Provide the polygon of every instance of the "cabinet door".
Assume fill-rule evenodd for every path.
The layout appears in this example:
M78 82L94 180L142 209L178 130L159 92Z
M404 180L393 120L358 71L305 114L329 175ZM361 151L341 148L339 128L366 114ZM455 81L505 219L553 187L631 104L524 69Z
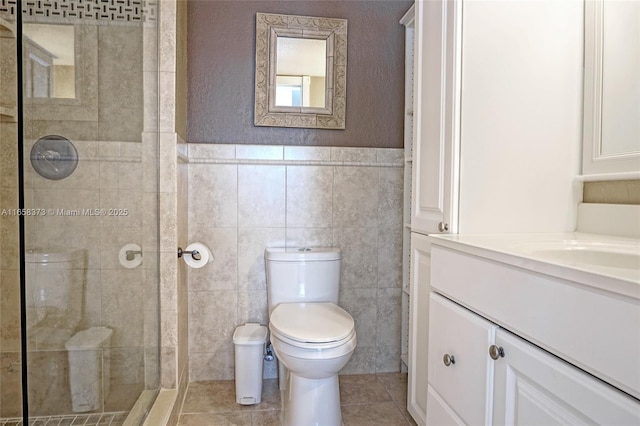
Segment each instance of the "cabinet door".
M414 419L420 425L424 425L426 421L428 370L427 362L429 318L430 264L430 244L426 236L411 233L410 284L409 342L408 352L408 392L407 409Z
M640 424L640 403L622 392L598 380L579 369L555 357L522 339L503 330L499 330L496 335L496 346L503 347L504 357L495 361L494 424L500 425L537 424L551 425L586 424L626 425Z
M491 424L491 410L486 408L491 406L493 365L488 350L492 344L497 326L483 318L435 293L431 293L429 328L429 362L428 374L429 384L435 391L466 424ZM428 406L428 412L432 408Z
M437 393L431 386L428 386L427 407L428 405L427 416L427 425L434 425L442 426L446 425L459 425L461 426L465 424L456 414L453 410Z
M459 137L459 61L460 1L419 1L415 3L416 20L415 25L414 84L414 135L412 193L412 214L411 223L412 231L421 233L456 232L457 222L457 172Z

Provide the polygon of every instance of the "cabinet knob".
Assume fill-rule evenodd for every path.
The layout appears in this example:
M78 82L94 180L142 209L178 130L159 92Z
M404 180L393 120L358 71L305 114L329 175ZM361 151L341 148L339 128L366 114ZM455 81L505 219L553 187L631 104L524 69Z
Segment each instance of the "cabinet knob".
M445 365L447 367L453 364L455 364L455 358L454 356L449 354L445 354L443 357L443 361Z
M439 222L438 225L438 231L441 232L445 232L449 230L449 226L448 223L444 222Z
M504 349L495 345L491 345L489 348L489 353L490 357L494 360L498 360L497 359L505 356Z

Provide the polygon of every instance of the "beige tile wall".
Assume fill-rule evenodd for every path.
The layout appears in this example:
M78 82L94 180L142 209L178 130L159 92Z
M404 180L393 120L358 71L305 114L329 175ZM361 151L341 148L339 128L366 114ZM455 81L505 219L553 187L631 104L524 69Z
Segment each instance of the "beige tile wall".
M0 417L21 415L21 361L20 338L20 297L18 216L6 212L0 216ZM17 94L16 87L16 46L13 34L3 30L0 35L0 105L2 109L0 117L0 209L14 209L18 207L17 142L17 132L16 117L9 115L15 112Z
M150 84L145 84L146 74L142 73L146 55L153 62L153 51L143 53L143 49L154 47L152 42L145 43L142 26L135 27L116 25L90 25L84 24L78 29L83 31L83 37L93 37L97 39L95 43L82 52L84 56L95 55L95 65L84 70L83 83L91 83L95 88L82 94L93 98L89 100L81 100L88 106L79 114L62 105L30 107L29 99L26 99L24 132L26 138L35 139L48 134L60 134L72 140L112 141L140 142L143 129L145 99L154 99L145 97L143 88L152 88ZM157 65L153 72L157 74ZM152 93L158 93L156 88Z
M20 338L20 296L18 216L8 213L0 216L0 368L0 417L17 416L21 415L21 361ZM16 123L0 122L0 207L6 209L18 208L18 184L16 164L17 164Z
M178 357L177 362L179 375L178 376L178 388L179 402L184 398L189 380L189 351L188 344L189 340L188 319L188 281L189 269L184 262L179 262L178 289L179 298L178 315L176 328L178 333L177 337ZM188 164L181 155L177 164L178 194L177 229L179 246L185 247L189 243L188 238ZM186 145L183 140L179 137L179 149L184 147L186 152Z
M93 99L82 99L83 105L93 108L82 114L64 114L62 109L49 106L32 109L27 99L25 135L30 141L25 142L25 195L26 207L103 208L128 208L129 215L122 217L69 217L53 216L27 219L27 247L57 248L70 246L86 248L88 253L82 328L94 325L106 325L114 330L110 347L105 351L111 360L112 395L104 404L104 410L126 410L133 404L142 389L159 387L159 372L158 221L157 91L158 74L156 22L152 19L137 27L117 25L82 25L82 46L95 43L94 48L81 52L95 58L95 64L82 67L83 76L91 89L82 93ZM0 222L1 244L0 279L1 302L0 311L0 417L18 416L20 408L20 380L17 217L1 217ZM32 415L70 413L66 353L61 347L46 351L39 350L38 341L30 341L30 396ZM48 181L33 173L27 158L33 140L47 134L60 134L72 139L79 151L81 160L75 174L60 181ZM0 138L0 203L17 204L16 164L17 160L15 127L1 123ZM133 270L123 269L117 262L117 251L126 242L138 242L145 252L143 265ZM2 48L2 76L15 75L15 65L6 61L8 49ZM2 102L7 101L6 89L16 85L2 84Z
M187 279L189 273L184 262L177 259L177 248L188 245L188 174L186 160L187 152L183 129L186 118L182 103L186 102L185 82L177 80L184 77L182 72L186 66L186 57L183 52L179 54L177 45L186 46L186 2L174 0L165 0L160 3L160 12L158 50L158 85L159 109L157 117L160 136L160 156L159 160L160 178L160 269L161 279L160 302L161 328L161 384L163 388L174 388L179 391L168 423L176 425L188 382L189 360L188 351L188 306Z
M157 197L153 183L157 171L146 163L154 161L155 144L150 140L144 143L118 142L74 141L80 160L74 173L67 178L57 181L45 179L36 173L30 164L28 154L34 141L25 141L25 204L27 208L52 210L57 212L42 216L26 218L26 247L55 251L61 248L83 248L87 251L86 275L82 321L78 329L103 325L112 329L111 346L105 351L111 361L111 395L103 402L106 411L121 411L130 409L139 394L144 388L158 388L157 365L158 328ZM68 369L63 341L55 347L43 346L37 339L30 338L30 409L32 415L47 415L71 413L67 379ZM124 268L118 261L118 251L127 243L138 243L144 251L142 266L132 269ZM97 216L67 216L57 213L58 209L97 209L127 209L124 216L101 215ZM57 383L57 386L42 386L43 383ZM145 169L154 176L145 176Z
M584 188L583 201L586 203L624 204L640 204L640 180L634 180L608 181L584 182Z
M265 246L339 246L343 251L342 284L339 303L355 317L359 345L343 373L367 373L400 371L400 355L403 150L387 149L189 144L189 240L205 242L216 256L213 263L189 272L189 326L190 380L232 379L234 375L234 352L232 337L235 327L246 322L268 323L265 275L263 255ZM267 377L275 374L274 366L267 366Z

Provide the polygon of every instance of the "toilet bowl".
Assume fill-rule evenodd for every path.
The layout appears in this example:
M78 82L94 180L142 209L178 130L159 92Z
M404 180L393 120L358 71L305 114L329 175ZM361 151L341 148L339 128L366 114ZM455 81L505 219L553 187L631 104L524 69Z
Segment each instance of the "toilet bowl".
M290 373L284 413L284 425L340 425L341 419L338 373L350 359L356 346L356 334L352 317L340 307L332 303L283 303L274 309L270 318L271 343L277 357Z
M265 253L267 272L268 303L270 312L269 323L272 348L279 361L280 388L285 391L284 402L284 425L341 425L339 382L338 373L347 364L355 349L357 341L354 321L349 313L336 304L338 298L341 254L339 249L267 249Z

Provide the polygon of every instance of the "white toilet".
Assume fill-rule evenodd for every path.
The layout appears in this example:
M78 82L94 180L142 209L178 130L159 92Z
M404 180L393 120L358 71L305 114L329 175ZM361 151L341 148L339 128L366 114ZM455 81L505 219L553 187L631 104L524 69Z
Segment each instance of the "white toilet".
M27 327L32 350L57 350L66 349L68 353L69 381L72 403L72 411L77 412L93 411L101 408L104 400L109 395L110 367L109 346L113 331L107 327L91 327L84 330L78 330L82 319L86 273L86 250L80 249L37 250L32 249L26 252L26 293Z
M269 321L272 347L279 361L279 376L281 389L286 390L284 401L284 424L293 426L316 425L341 425L341 418L338 373L350 359L356 346L356 335L353 317L337 305L339 293L341 253L339 248L303 248L297 249L269 248L265 250Z

